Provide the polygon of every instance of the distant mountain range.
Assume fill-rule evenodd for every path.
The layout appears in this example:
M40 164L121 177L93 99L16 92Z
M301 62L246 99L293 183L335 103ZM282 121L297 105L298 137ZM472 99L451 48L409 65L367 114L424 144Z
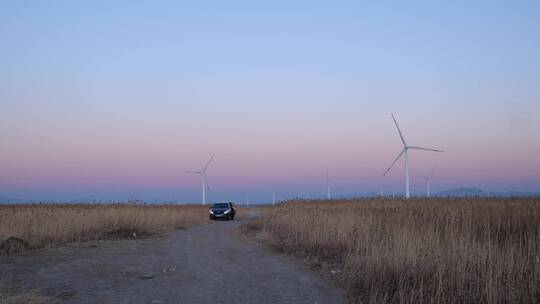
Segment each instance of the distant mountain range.
M458 188L439 192L433 195L439 197L540 197L540 192L525 192L513 191L497 192L493 192L482 190L478 188L466 187Z

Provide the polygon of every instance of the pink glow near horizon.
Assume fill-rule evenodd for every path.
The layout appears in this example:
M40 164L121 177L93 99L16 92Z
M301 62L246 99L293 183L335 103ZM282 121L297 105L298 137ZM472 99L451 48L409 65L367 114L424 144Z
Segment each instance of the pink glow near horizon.
M60 142L58 146L28 147L27 151L18 147L2 155L3 171L2 184L6 187L69 185L109 185L169 186L180 185L197 187L200 182L198 177L184 174L183 170L200 170L213 150L217 155L208 172L211 182L223 187L239 185L248 186L262 186L266 184L309 183L324 183L324 171L328 169L333 180L351 184L369 181L373 184L382 183L401 184L403 175L402 161L398 162L387 178L381 178L381 174L401 149L397 135L391 128L384 141L376 142L371 139L345 142L330 141L331 145L315 136L295 142L295 138L274 138L270 141L257 142L249 140L246 146L240 144L241 138L232 145L227 145L227 139L218 139L204 151L193 149L189 150L178 144L156 140L107 142L102 141L78 143ZM461 180L471 183L499 184L522 180L538 180L540 169L534 153L539 148L530 145L528 149L514 150L505 145L495 150L483 143L460 142L452 146L435 143L432 139L426 146L442 147L447 152L440 154L412 150L410 155L411 174L423 175L430 171L431 167L438 163L436 174L441 183ZM412 133L406 130L406 136ZM386 123L391 123L386 116Z

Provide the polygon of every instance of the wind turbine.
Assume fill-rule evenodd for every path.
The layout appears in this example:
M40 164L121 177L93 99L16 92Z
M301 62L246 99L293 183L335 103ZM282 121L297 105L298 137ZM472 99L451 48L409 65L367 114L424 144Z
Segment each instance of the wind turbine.
M331 198L331 186L329 182L329 177L328 170L326 170L326 176L327 192L327 199L330 200Z
M406 199L410 198L409 176L408 157L408 150L410 149L419 150L423 150L437 152L443 152L445 151L435 149L427 148L416 146L408 146L401 131L393 114L391 114L398 131L400 137L403 144L403 148L402 150L388 168L383 175L384 177L388 173L401 156L404 155L405 171L405 177Z
M432 169L430 174L427 176L423 176L424 180L426 180L427 192L427 198L431 197L430 196L430 186L431 178L435 169L436 169L437 165L435 165Z
M185 173L192 174L197 174L202 176L202 204L205 205L206 203L206 189L208 188L207 181L206 171L208 167L213 159L215 155L216 154L212 154L210 158L205 166L202 171L185 171Z

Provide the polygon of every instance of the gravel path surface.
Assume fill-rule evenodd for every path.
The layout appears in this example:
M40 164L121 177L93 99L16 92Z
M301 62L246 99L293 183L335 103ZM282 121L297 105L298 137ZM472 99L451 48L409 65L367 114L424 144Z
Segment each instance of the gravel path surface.
M247 241L235 235L234 231L242 222L237 220L232 222L217 222L183 231L177 231L165 237L137 240L107 241L94 245L84 244L79 246L45 250L26 256L0 257L0 279L5 284L20 286L26 288L39 288L70 303L222 303L346 303L344 293L331 286L304 266L285 256L273 253L254 242Z

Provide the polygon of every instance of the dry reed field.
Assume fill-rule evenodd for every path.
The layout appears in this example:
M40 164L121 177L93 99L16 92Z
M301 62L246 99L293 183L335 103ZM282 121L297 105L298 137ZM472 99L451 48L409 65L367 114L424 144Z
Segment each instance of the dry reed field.
M243 225L244 233L257 233L262 239L283 252L307 259L315 265L322 265L325 270L332 270L339 282L348 289L357 303L540 303L540 199L482 199L369 199L345 201L291 201L266 211L261 218Z
M35 204L31 205L0 205L0 255L13 254L25 250L74 242L116 238L142 237L161 233L177 229L183 229L208 221L208 208L204 206L185 205L181 206L165 205L148 205L118 204L106 205L78 204L60 205L54 204L42 205Z
M61 302L45 295L41 292L34 290L26 291L8 288L0 288L0 304L57 304Z

